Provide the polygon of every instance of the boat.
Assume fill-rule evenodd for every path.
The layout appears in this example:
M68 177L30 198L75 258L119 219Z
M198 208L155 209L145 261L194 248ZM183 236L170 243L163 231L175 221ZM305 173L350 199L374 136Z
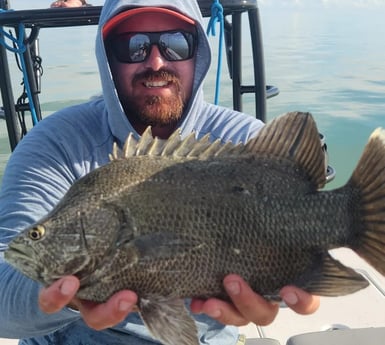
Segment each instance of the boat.
M333 250L332 255L356 270L368 280L369 287L357 293L345 297L331 298L322 297L320 309L315 314L306 316L297 315L283 305L277 318L272 325L262 327L251 324L240 328L240 332L246 336L246 345L318 345L322 344L345 345L383 345L385 336L385 278L367 264L352 252L345 249ZM28 34L24 41L26 49L23 55L25 62L24 78L28 81L30 89L30 97L23 102L15 102L9 71L8 55L4 46L0 44L0 85L2 101L1 114L6 122L10 147L13 151L28 129L23 120L26 113L31 113L33 105L34 118L31 126L42 119L39 100L41 75L36 67L36 59L39 55L38 43L39 31L52 28L73 27L97 24L101 9L100 6L73 8L22 10L10 11L8 0L0 0L0 8L4 10L0 15L0 28L5 27L15 32L17 38L20 23ZM229 78L228 82L232 84L232 105L234 109L242 111L244 94L252 94L254 101L254 115L263 121L266 119L266 101L280 93L278 87L266 84L265 78L263 48L260 17L257 0L221 0L224 17L224 34L225 48ZM253 85L247 85L242 82L242 45L246 40L251 43L253 62ZM198 0L203 16L210 17L213 0ZM251 37L242 37L241 22L247 16ZM336 171L328 165L327 174L329 180L333 179ZM7 345L16 344L17 340L0 339L0 343ZM325 138L321 135L320 143L326 152Z

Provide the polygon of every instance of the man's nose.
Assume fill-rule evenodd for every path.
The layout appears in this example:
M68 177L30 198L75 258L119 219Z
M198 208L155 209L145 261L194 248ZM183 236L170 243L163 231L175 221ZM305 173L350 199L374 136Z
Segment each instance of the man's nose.
M156 45L152 45L149 56L146 60L145 63L147 68L150 68L155 71L159 70L167 65L168 61L164 58L160 52L158 47Z

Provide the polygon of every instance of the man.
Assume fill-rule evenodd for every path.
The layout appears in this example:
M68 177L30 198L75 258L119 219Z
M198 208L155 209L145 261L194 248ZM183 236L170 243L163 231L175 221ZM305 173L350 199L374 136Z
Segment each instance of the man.
M75 181L97 167L106 164L114 141L121 146L131 131L137 138L149 124L153 127L153 135L166 138L178 127L184 137L194 131L199 138L210 132L212 140L220 137L222 141L244 142L257 133L263 124L250 116L206 103L203 99L202 82L210 65L210 51L196 0L107 0L102 11L96 41L96 52L102 83L103 97L86 103L64 109L40 122L18 145L7 166L0 196L0 224L1 250L5 249L8 242L25 227L39 219L52 209ZM74 297L79 286L79 280L73 276L64 277L45 288L23 276L5 263L0 262L0 337L22 338L22 344L154 344L152 339L137 313L132 312L138 296L132 291L119 291L105 303L99 304L82 301ZM278 310L278 306L270 303L254 293L240 277L231 274L223 280L233 304L215 299L191 301L191 309L196 315L200 341L205 344L232 345L237 343L237 329L228 325L243 325L247 323L266 324L272 322ZM294 287L286 287L280 292L283 298L296 312L311 313L318 307L318 299Z

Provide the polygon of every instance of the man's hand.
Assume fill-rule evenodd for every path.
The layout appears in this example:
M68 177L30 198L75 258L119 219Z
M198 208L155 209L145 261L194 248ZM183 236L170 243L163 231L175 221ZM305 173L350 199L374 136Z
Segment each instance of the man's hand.
M54 313L59 311L64 307L69 306L79 311L87 325L93 329L100 330L113 326L124 320L128 313L132 312L137 302L137 296L133 291L124 290L117 293L104 303L97 303L81 300L75 297L80 285L79 280L73 276L68 276L60 279L48 287L41 290L39 297L39 303L41 310L47 313ZM253 322L258 325L269 325L275 318L279 309L278 305L269 302L259 295L254 293L245 281L237 275L229 275L224 280L225 287L232 300L232 304L218 299L212 298L206 301L194 299L190 307L194 313L205 313L222 323L240 326ZM319 298L311 295L300 289L292 286L286 286L280 292L281 297L291 309L300 314L310 314L316 311L319 305Z
M115 325L124 320L127 315L132 311L137 302L137 296L134 292L126 290L121 291L113 295L109 300L104 303L97 303L81 300L75 297L80 285L79 280L73 276L66 276L55 282L50 286L41 290L39 297L39 305L42 311L49 313L54 313L59 311L66 306L79 310L84 320L88 326L96 330L101 330Z
M233 304L225 302L221 300L212 298L205 301L194 299L191 304L191 308L194 313L204 313L224 324L239 326L245 325L251 322L262 326L270 324L275 318L279 309L278 305L267 301L261 296L255 293L241 277L232 274L227 276L224 280L224 285L227 292L232 300ZM283 300L291 309L300 314L310 314L316 311L319 306L319 297L313 296L298 288L293 286L287 286L280 290L280 295Z

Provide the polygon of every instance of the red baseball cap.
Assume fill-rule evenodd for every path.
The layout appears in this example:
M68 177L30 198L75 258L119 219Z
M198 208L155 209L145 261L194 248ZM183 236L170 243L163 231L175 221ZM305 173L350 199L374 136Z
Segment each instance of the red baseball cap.
M108 21L105 24L102 30L104 40L112 30L121 23L130 17L134 16L138 14L146 13L161 14L165 14L176 17L181 20L193 25L195 25L195 21L189 17L186 16L179 12L170 9L158 7L141 7L139 8L129 9L122 12L113 17Z

